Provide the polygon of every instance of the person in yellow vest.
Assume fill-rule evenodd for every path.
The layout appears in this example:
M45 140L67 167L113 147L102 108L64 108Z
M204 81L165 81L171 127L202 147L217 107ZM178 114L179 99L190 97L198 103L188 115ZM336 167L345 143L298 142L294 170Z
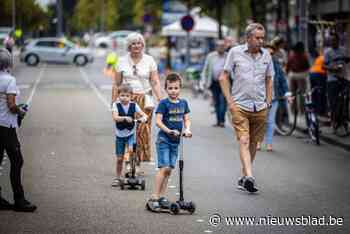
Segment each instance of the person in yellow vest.
M14 33L15 34L15 38L17 45L21 45L20 46L23 44L22 35L23 33L21 29L16 29Z
M310 69L310 73L309 76L311 87L312 89L317 87L319 89L314 92L313 91L312 100L314 104L315 102L316 111L319 115L324 116L328 115L327 114L327 98L326 94L327 88L327 72L324 66L324 57L322 53L315 59L315 60L313 64Z
M114 77L116 69L117 69L118 61L118 57L116 53L115 52L111 52L107 55L106 62L106 66L103 71L104 75L105 75L111 78Z

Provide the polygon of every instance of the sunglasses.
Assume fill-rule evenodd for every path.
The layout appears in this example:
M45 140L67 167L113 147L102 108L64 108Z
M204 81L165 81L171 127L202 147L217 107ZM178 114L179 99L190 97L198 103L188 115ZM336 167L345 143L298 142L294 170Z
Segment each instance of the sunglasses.
M138 70L136 66L137 65L133 65L133 75L136 76L137 76L138 72Z

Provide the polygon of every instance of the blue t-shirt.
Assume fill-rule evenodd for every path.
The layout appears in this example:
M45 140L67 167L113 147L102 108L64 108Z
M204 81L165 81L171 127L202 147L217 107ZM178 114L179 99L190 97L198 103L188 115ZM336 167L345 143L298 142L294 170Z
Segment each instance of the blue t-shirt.
M184 115L190 112L187 101L183 99L179 99L176 103L171 102L168 98L161 100L156 110L156 114L162 114L162 121L165 126L172 130L177 130L180 132L182 132ZM161 138L170 143L179 143L179 137L176 137L169 135L162 130L160 130L157 137Z

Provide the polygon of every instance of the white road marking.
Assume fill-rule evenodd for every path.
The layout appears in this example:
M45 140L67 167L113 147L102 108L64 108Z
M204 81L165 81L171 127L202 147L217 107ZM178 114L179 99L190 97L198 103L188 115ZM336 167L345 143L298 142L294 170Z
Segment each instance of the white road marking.
M88 76L85 71L81 68L79 69L81 74L82 79L86 82L95 93L102 103L106 106L109 111L110 109L110 105L108 101L104 98L102 94L98 89L90 80Z
M39 74L35 82L34 86L28 99L26 102L27 105L30 105L32 101L34 95L36 91L38 85L40 81L41 80L45 70L46 66L46 64L44 64L42 69Z
M197 219L196 222L201 223L205 221L202 219Z
M167 187L172 189L177 187L174 185L170 185Z
M111 84L109 85L102 85L98 87L102 90L112 90L112 85Z
M209 230L205 230L204 233L212 233L214 231Z
M17 85L19 89L26 89L30 88L30 85L26 84L20 84L18 85Z

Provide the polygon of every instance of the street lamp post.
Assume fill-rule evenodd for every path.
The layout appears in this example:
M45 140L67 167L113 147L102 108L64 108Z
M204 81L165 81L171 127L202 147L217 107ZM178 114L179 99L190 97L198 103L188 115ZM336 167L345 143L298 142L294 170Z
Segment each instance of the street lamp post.
M12 27L14 31L16 27L16 8L15 10L16 6L16 1L14 0L12 0Z
M62 5L62 1L60 0L56 0L56 4L57 18L56 33L58 37L61 37L63 33L63 29L62 28L63 24L63 20Z

